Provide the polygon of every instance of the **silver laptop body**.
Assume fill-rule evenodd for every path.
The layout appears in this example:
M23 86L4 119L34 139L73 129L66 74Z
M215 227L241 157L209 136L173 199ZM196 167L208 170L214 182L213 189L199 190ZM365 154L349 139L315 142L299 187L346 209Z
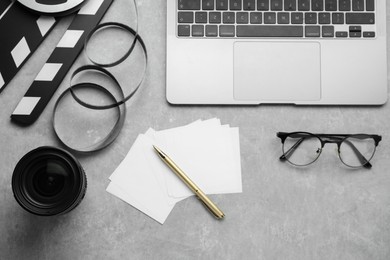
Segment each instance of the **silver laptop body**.
M173 104L251 104L274 103L313 105L382 105L387 101L386 0L167 0L167 101Z

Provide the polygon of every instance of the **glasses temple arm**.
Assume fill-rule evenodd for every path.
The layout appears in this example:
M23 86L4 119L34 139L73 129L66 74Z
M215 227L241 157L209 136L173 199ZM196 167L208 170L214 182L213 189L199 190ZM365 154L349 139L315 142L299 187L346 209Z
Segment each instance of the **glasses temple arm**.
M304 140L305 138L303 137L301 138L289 149L283 154L281 155L279 159L285 161L283 160L287 160L290 156L299 146Z
M363 156L353 143L347 140L343 141L348 144L352 149L361 163L362 163L363 167L367 168L371 168L372 166L370 162Z

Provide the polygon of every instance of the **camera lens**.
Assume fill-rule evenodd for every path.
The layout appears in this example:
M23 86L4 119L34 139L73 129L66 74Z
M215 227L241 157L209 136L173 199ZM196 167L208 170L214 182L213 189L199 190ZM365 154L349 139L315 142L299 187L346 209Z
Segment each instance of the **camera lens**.
M85 174L80 164L75 157L66 151L55 147L40 147L26 154L18 163L15 168L12 179L12 186L14 195L18 203L26 210L34 214L44 216L49 216L67 213L76 207L82 200L86 192L87 182Z

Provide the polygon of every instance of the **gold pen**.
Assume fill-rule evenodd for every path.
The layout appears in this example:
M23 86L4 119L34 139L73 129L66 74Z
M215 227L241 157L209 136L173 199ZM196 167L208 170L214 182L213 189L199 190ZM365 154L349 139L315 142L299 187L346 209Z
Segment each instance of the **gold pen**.
M218 220L224 218L225 214L214 204L198 186L179 168L168 156L157 147L153 146L159 156L173 171L195 194Z

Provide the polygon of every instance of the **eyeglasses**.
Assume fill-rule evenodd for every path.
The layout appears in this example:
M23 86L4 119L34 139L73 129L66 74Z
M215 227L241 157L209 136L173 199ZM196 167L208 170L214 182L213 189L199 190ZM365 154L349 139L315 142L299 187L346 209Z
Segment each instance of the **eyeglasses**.
M298 166L306 166L315 162L319 157L326 143L333 143L337 144L338 151L338 155L343 164L349 167L356 168L363 167L368 169L372 167L370 161L373 157L377 147L382 138L380 135L358 134L314 134L306 132L295 132L287 133L278 131L277 137L281 138L283 155L279 159L282 161L287 161L292 164Z

